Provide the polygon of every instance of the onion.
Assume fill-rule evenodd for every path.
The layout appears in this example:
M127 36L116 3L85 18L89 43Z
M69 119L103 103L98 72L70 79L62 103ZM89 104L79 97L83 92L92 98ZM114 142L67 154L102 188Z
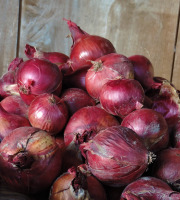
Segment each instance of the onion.
M180 149L178 148L168 148L158 152L156 161L153 166L152 172L153 176L154 176L165 181L169 184L176 190L180 191L180 169L179 171L180 163Z
M47 93L52 93L56 91L56 90L61 91L62 83L62 74L59 69L58 66L45 59L39 59L35 58L25 61L20 67L18 71L17 77L17 81L20 94L25 103L29 105L36 96L40 94Z
M85 81L86 87L87 90L90 95L91 96L96 99L99 99L100 92L102 88L102 86L110 80L114 79L119 77L129 79L133 79L134 77L134 73L132 64L129 60L128 58L123 55L115 53L110 53L112 54L105 55L99 58L94 61L92 61L93 64L87 72Z
M66 61L67 61L69 57L66 55L60 52L46 52L37 50L36 48L28 44L26 44L25 49L25 55L30 59L35 58L46 59L53 63L57 65L64 75L64 73L65 73L67 69L64 69L62 68L64 63L66 63Z
M9 187L18 192L26 193L31 194L39 193L40 191L47 190L51 185L55 179L60 174L62 159L62 155L61 151L58 147L55 139L46 132L33 127L22 127L18 128L11 132L11 134L4 138L0 145L0 170L3 181L5 181Z
M174 127L172 134L172 138L171 136L172 142L172 146L176 148L180 148L180 117L178 117L178 121Z
M169 143L169 137L168 126L165 119L164 118L161 114L157 112L152 109L142 108L143 109L136 110L127 115L122 121L121 125L127 127L131 129L139 135L142 139L147 149L151 151L156 152L163 149L167 147Z
M29 120L24 117L20 116L15 114L9 113L0 105L0 140L4 140L2 139L4 138L10 134L13 130L19 127L26 126L30 126Z
M180 193L173 191L169 185L163 181L157 178L148 176L146 177L142 177L126 186L123 192L122 192L120 200L154 200L161 200L159 199L166 200L164 199L171 200L176 200L180 199Z
M66 146L70 145L71 143L80 144L94 137L99 131L108 127L111 126L119 125L119 123L117 119L113 116L108 113L104 110L98 107L94 106L88 106L80 109L73 114L69 120L65 128L64 133L64 141Z
M12 96L8 96L3 99L0 104L1 104L1 105L4 109L5 110L9 113L10 113L22 116L28 118L28 110L29 106L24 102L20 96L10 95Z
M117 79L113 80L110 80L105 84L103 86L100 93L100 102L103 108L110 114L119 116L122 118L124 117L134 110L139 109L143 106L143 104L145 96L144 91L142 87L138 81L131 79Z
M67 64L71 67L73 71L76 71L88 66L92 66L90 61L94 60L104 55L111 53L115 53L116 51L113 45L108 39L98 36L94 35L90 35L84 31L73 22L65 19L67 22L73 40L73 44L71 47L70 57L67 62Z
M68 75L65 75L63 78L63 88L67 89L68 88L78 88L82 89L86 91L85 80L85 78L87 71L90 67L89 66L85 68L84 68L73 73Z
M132 130L128 128L118 125L120 126L115 126L109 127L101 131L89 141L80 145L80 149L92 174L102 182L107 185L117 187L124 186L135 180L141 176L147 169L148 165L152 162L154 155L152 152L148 152L144 144L138 135Z
M4 98L11 95L19 95L19 93L17 83L17 72L20 66L23 62L23 59L21 58L15 58L10 64L8 67L8 71L1 77L0 82L0 97L3 98Z
M53 135L54 135L60 132L65 126L68 119L68 109L66 105L63 100L56 96L52 94L45 93L45 94L38 95L31 103L29 107L28 117L30 122L33 127L39 128L48 132Z
M85 172L79 168L77 168L77 169L73 167L68 170L68 172L64 173L59 177L56 180L53 184L51 188L49 200L79 200L83 199L90 200L90 199L97 200L107 200L106 196L105 191L103 187L99 181L94 177L86 172Z
M139 81L145 90L147 90L151 88L156 88L160 86L161 85L157 83L153 80L154 74L154 69L152 64L150 60L146 57L142 55L133 55L127 58L132 62L134 70L134 78Z
M161 83L161 87L159 87L159 89L152 90L147 93L147 95L153 100L152 109L162 114L166 120L166 121L168 125L169 129L171 129L176 125L180 111L179 99L179 95L177 90L172 83L165 79L161 77L156 77L153 79L157 81L155 82Z
M69 88L65 90L64 90L61 95L61 99L65 102L68 108L70 116L74 114L75 112L81 108L88 106L95 106L96 104L95 100L91 97L89 95L87 92L79 88Z

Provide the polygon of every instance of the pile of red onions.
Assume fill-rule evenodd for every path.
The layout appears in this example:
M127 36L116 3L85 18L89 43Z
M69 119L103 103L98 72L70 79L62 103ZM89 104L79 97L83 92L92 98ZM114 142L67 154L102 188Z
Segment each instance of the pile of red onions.
M7 72L0 78L0 184L6 185L9 191L20 198L35 200L85 199L104 200L174 199L180 199L180 158L180 121L179 90L171 82L164 78L154 76L153 64L148 57L141 55L133 55L128 57L120 52L116 52L116 49L108 39L94 34L90 34L80 28L76 23L65 19L71 34L72 44L69 55L55 51L45 51L39 47L26 44L24 52L27 59L15 58L10 62Z

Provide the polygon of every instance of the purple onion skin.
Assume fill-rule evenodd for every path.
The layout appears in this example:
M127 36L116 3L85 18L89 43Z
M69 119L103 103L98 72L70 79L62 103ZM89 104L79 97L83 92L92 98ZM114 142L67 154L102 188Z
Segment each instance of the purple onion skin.
M96 135L99 131L108 127L111 126L119 125L120 124L118 120L113 116L108 113L103 109L96 106L88 106L80 109L73 114L69 120L65 128L64 133L64 137L65 145L67 146L72 143L77 144L87 141ZM78 140L81 138L81 141Z
M172 139L171 137L172 142L172 146L176 148L180 148L180 119L178 116L178 121L176 125L174 126L172 134Z
M180 164L180 148L169 148L158 152L156 161L153 165L152 173L153 175L154 176L165 181L173 187L176 191L180 191L180 168L179 170Z
M149 59L142 55L134 55L127 58L132 62L134 70L134 73L135 79L139 81L143 87L144 89L148 89L152 87L155 83L153 79L154 75L154 69L152 64Z
M131 112L142 107L145 98L145 94L143 89L139 82L137 80L129 79L117 79L115 80L111 80L104 84L100 93L100 102L103 108L109 113L120 117L123 118Z
M88 166L92 174L102 182L107 185L117 187L124 186L137 179L144 173L147 168L150 161L150 154L144 145L144 144L140 138L135 132L128 128L120 126L115 126L107 128L99 132L93 139L86 143L80 144L80 149L82 153L86 160Z
M126 186L123 192L122 192L120 200L161 200L159 199L166 200L179 200L180 198L180 193L172 190L170 186L168 184L161 180L157 178L153 177L142 177L137 180L133 182Z
M6 136L0 144L0 174L3 180L9 187L18 192L29 194L36 194L43 191L48 189L51 185L55 179L60 173L62 161L62 151L58 146L55 139L46 132L36 128L32 127L22 127L14 130L10 135Z
M136 110L132 112L123 119L121 125L129 128L136 132L142 139L147 149L150 151L156 152L168 147L169 141L169 137L168 126L165 119L164 118L161 114L157 112L152 109L142 108L143 109Z

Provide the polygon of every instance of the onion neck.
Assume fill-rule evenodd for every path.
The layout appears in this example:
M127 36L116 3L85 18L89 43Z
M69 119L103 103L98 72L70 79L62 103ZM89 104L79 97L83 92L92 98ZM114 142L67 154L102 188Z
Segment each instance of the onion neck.
M101 60L97 61L91 61L92 65L93 63L93 68L95 72L102 70L103 66L103 64Z

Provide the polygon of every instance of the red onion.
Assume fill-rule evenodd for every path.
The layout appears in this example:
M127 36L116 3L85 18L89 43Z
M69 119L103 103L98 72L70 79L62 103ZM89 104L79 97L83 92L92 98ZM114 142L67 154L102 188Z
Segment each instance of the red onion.
M172 141L172 146L176 148L180 148L180 117L178 117L178 121L174 127L173 131L172 132L172 139L171 137Z
M65 126L68 119L68 109L66 105L63 100L62 100L58 97L52 94L45 93L45 94L38 95L31 103L29 107L28 117L30 122L33 127L39 128L48 132L53 135L54 135L60 132Z
M67 69L64 69L62 68L64 63L66 63L66 61L67 61L69 57L66 55L60 52L45 52L37 50L36 48L28 44L26 44L25 49L25 55L30 59L35 58L46 59L57 65L62 72L63 72L64 74Z
M28 110L29 106L24 102L20 96L16 96L12 95L6 97L1 101L1 105L4 109L5 110L9 113L15 114L28 118Z
M179 95L177 90L172 84L172 83L165 79L161 77L156 77L153 79L157 81L155 82L161 83L161 87L159 87L159 89L152 90L147 93L147 94L152 100L153 101L152 108L153 109L158 112L162 114L166 120L168 125L169 129L172 129L176 124L178 120L178 116L180 111L179 100Z
M0 97L3 98L4 98L11 95L19 95L19 93L17 83L17 72L20 66L23 62L23 59L21 58L15 58L10 64L8 68L8 71L1 77L0 82Z
M103 85L108 82L108 80L116 79L118 77L129 79L133 79L134 77L134 73L132 64L129 60L128 58L123 55L115 53L110 53L112 54L105 55L99 58L92 62L93 64L87 72L85 81L86 87L87 90L90 95L91 96L96 99L99 99L100 92L101 90Z
M94 60L104 55L111 53L115 53L116 51L113 45L108 39L98 36L94 35L90 35L84 31L73 22L69 20L66 20L73 40L73 45L71 46L70 59L68 59L67 64L68 65L74 70L72 71L76 71L88 66L92 66L90 61Z
M99 181L96 178L89 174L83 171L82 172L80 168L77 168L77 169L73 167L68 170L68 172L64 173L59 177L56 180L53 184L51 188L49 200L79 200L84 199L91 200L89 199L98 200L107 200L106 196L105 191L103 187Z
M82 89L86 91L85 80L85 78L87 71L90 67L85 67L87 68L84 68L73 73L74 74L65 75L63 78L63 88L67 89L68 88L78 88Z
M25 61L20 67L18 71L17 78L18 86L20 94L25 103L29 105L36 96L40 94L47 93L52 93L62 87L62 74L59 69L58 66L45 59L39 59L36 58Z
M22 127L18 128L11 132L11 134L4 138L0 145L0 170L3 181L5 181L9 187L18 192L33 194L41 191L46 190L50 187L55 179L59 176L61 168L62 159L62 155L61 151L58 147L54 137L51 136L46 132L33 127Z
M69 88L65 90L64 90L61 95L61 99L65 102L68 108L70 116L74 114L75 112L81 108L88 106L95 106L96 104L95 100L91 97L89 95L87 92L79 88Z
M113 116L108 113L104 110L98 107L94 106L88 106L80 109L73 114L69 120L65 128L64 133L64 139L66 146L67 146L72 143L79 144L84 142L87 141L95 136L99 131L108 127L111 126L119 125L119 123L117 119Z
M86 162L92 174L102 182L107 185L112 186L118 187L127 185L141 176L146 170L148 166L152 161L154 156L152 152L148 152L144 144L138 135L132 130L128 128L118 125L120 126L115 126L109 127L101 131L89 141L80 145L81 151L86 160Z
M134 55L127 58L132 62L134 70L134 78L139 81L145 90L149 89L153 87L157 88L158 87L161 85L157 83L153 80L154 74L154 69L152 64L150 60L146 57L142 55Z
M120 200L161 200L159 199L166 200L179 200L180 198L180 193L172 190L170 186L168 184L161 180L157 178L147 176L149 177L142 177L126 186L121 196Z
M176 190L180 191L180 168L179 170L180 164L180 149L178 148L167 148L169 149L165 149L159 152L158 151L156 162L154 163L152 172L153 176L154 176L165 181L169 184Z
M167 147L169 143L169 139L168 126L165 119L164 118L161 114L157 112L152 109L143 108L132 112L125 117L122 121L121 125L129 128L136 132L142 139L147 149L151 151L156 152L163 149Z
M138 81L131 79L118 79L114 80L110 80L103 86L101 91L100 94L100 102L103 108L110 114L119 116L122 118L124 117L134 110L139 109L143 106L143 104L145 96L144 91L142 87Z
M7 136L15 129L19 127L28 126L30 126L29 120L24 117L14 114L6 112L8 111L3 110L5 109L0 105L0 140L1 140Z

